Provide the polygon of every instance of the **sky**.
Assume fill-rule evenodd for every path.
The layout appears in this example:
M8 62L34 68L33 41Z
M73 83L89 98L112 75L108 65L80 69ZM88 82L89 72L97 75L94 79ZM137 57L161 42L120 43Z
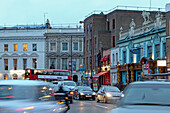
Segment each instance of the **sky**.
M166 3L170 3L170 0L5 0L0 0L0 26L9 25L9 26L16 25L38 24L43 24L44 22L44 18L46 21L47 17L49 19L51 24L56 24L79 23L79 21L83 21L88 14L95 10L107 11L119 5L128 6L129 6L150 7L150 1L151 1L151 7L166 8L165 7Z

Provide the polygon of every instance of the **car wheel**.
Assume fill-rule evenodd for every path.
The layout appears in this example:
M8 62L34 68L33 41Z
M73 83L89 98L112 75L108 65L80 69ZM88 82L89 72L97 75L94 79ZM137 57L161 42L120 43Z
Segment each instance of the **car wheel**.
M93 97L92 100L95 100L95 97Z
M104 103L107 103L107 99L108 98L104 97Z
M100 102L99 98L97 96L96 101L96 102Z

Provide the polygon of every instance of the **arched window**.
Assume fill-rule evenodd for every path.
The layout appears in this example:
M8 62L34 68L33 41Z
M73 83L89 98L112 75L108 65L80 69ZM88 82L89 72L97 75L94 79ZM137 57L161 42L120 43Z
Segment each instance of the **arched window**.
M8 75L6 73L4 76L4 80L8 80Z
M17 76L17 74L14 74L13 76L13 80L18 79Z

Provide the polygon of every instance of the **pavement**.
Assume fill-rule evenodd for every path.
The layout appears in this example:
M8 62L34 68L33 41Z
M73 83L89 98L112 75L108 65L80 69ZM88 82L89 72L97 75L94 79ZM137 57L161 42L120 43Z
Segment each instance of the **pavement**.
M112 109L116 108L116 105L111 103L107 104L103 102L101 102L97 103L96 101L88 100L74 100L73 104L70 104L70 110L66 113L107 113Z

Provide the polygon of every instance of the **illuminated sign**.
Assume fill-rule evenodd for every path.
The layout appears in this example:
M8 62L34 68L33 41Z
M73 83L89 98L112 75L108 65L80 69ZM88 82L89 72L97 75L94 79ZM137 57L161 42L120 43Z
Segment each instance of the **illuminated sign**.
M139 54L140 52L140 50L138 49L132 49L132 53L135 54Z
M157 66L161 66L166 67L166 60L157 60Z

